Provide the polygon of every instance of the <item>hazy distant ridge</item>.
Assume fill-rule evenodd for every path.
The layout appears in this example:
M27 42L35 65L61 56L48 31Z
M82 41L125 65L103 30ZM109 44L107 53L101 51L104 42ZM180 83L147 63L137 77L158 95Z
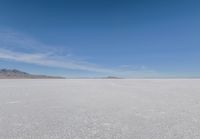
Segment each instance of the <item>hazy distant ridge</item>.
M15 69L0 69L0 79L21 79L19 78L26 79L52 79L50 78L55 79L62 79L63 77L54 76L40 75L36 75L28 73Z

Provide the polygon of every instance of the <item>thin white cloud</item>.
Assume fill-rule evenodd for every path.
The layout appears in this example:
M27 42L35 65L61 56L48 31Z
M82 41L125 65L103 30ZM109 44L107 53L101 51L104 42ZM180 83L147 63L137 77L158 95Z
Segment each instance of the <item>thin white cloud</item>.
M42 42L35 39L26 35L21 34L13 31L8 30L4 31L0 31L0 47L3 49L9 50L17 52L21 52L39 53L45 53L47 52L52 54L61 55L70 55L70 54L66 49L66 47L64 51L60 46L53 46L48 44L42 43Z
M114 72L113 70L92 66L92 64L85 63L80 61L69 60L69 59L64 61L64 60L57 59L55 58L57 57L46 54L42 54L38 53L33 54L23 53L15 52L7 50L0 49L0 59L5 59L14 61L27 63L40 65L45 66L61 68L77 70L81 70L97 72L110 73Z
M56 46L50 46L40 42L34 39L18 33L10 31L6 31L2 32L0 30L0 59L9 60L13 61L26 63L38 65L51 67L67 69L94 72L101 73L104 75L131 76L129 77L134 76L149 75L151 75L157 73L151 70L144 70L143 68L139 68L135 69L126 67L112 68L107 68L97 65L88 62L84 60L80 60L79 58L69 56L72 55L65 50L58 50Z
M58 49L61 47L47 45L30 37L8 30L10 31L0 31L0 58L2 59L6 59L15 61L28 63L46 66L62 68L80 70L92 71L97 72L112 72L112 71L108 69L100 68L92 64L83 61L78 58L74 57L72 58L71 54L65 50L61 49Z

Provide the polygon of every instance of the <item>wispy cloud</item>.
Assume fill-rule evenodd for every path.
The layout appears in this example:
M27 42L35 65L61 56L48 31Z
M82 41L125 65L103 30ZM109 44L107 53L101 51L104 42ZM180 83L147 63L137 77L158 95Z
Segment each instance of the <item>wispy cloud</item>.
M64 59L56 58L56 56L51 55L47 54L35 53L29 54L31 53L23 53L15 52L8 50L0 49L0 59L5 59L14 61L27 63L39 65L53 67L69 69L78 70L90 71L95 72L110 73L114 72L114 71L110 69L102 68L96 66L88 63L86 62L72 60L68 59Z
M15 32L9 31L1 31L0 34L0 47L1 45L0 52L0 59L5 59L14 61L27 63L40 65L45 66L61 68L77 70L81 70L88 71L97 72L110 73L114 72L113 70L105 68L103 68L94 64L90 63L86 61L79 60L79 58L73 58L69 56L70 54L65 50L57 49L60 47L47 45L37 40Z
M61 47L56 46L52 46L41 42L29 36L23 34L8 30L4 31L0 31L0 46L2 49L6 49L18 52L22 52L37 53L37 52L41 53L52 52L58 54L60 54L64 51L59 48ZM63 52L68 55L70 55L65 51Z
M146 74L155 74L155 72L151 70L147 70L143 68L143 66L140 68L135 69L131 68L128 66L124 66L117 68L112 68L102 67L102 66L87 62L88 61L81 60L75 57L71 57L69 56L70 54L65 50L58 50L56 46L50 46L30 37L25 36L15 32L9 31L0 32L0 59L26 63L44 66L60 68L66 69L77 70L85 71L94 72L110 75L116 75L123 76L132 75L134 76L141 75L141 73Z

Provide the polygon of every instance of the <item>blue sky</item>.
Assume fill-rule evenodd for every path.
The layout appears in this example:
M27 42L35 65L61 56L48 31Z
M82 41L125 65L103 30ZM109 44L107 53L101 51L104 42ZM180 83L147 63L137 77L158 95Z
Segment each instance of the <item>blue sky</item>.
M200 56L200 3L196 0L133 0L131 1L125 0L46 0L0 0L0 68L17 68L28 72L40 74L59 75L69 77L95 77L113 75L113 76L134 77L200 77L200 66L199 62Z

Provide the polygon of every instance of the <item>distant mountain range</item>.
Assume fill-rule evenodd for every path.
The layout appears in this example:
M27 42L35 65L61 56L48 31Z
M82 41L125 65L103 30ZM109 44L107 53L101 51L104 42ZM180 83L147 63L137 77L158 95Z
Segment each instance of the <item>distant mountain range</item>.
M39 75L30 74L16 69L0 69L0 79L64 79L64 77L55 76Z
M112 76L106 76L108 77L104 77L104 79L124 79L122 77Z

